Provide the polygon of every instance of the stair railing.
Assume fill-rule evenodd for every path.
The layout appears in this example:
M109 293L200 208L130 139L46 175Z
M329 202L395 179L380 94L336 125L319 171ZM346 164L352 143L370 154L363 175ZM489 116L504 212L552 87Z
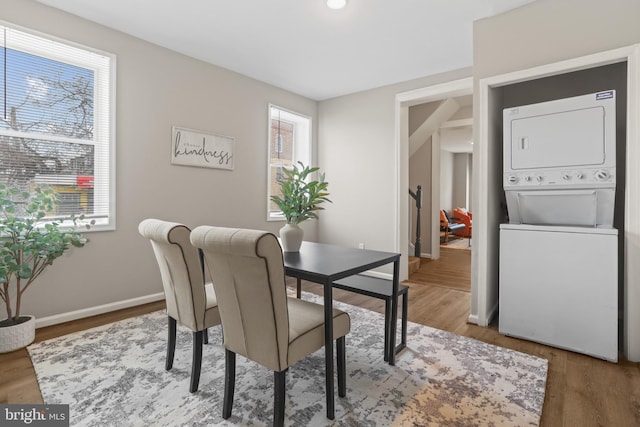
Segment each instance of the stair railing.
M421 254L421 223L420 214L422 206L422 188L419 184L415 193L410 189L409 190L410 195L415 201L417 213L416 218L416 237L414 246L415 248L415 256L420 258Z

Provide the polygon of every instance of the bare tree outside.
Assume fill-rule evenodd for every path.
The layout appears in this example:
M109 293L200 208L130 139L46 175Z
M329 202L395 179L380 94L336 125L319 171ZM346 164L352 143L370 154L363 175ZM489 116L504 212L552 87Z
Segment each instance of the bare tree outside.
M43 183L61 186L77 185L79 181L71 182L71 177L94 177L94 84L93 71L16 50L6 49L2 75L3 83L3 109L0 121L0 182L27 190L33 184ZM68 200L67 209L75 210L77 196L68 191L60 191L59 195ZM83 188L84 193L92 193L91 189Z

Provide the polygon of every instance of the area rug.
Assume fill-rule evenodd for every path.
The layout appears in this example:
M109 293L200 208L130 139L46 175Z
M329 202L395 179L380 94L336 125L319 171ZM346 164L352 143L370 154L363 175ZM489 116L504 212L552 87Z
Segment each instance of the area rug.
M336 302L335 306L351 313L352 329L347 338L347 396L335 399L336 417L333 422L325 417L324 351L320 350L290 368L287 378L285 425L296 426L535 426L539 424L544 398L547 370L546 360L413 323L408 324L408 347L398 355L395 367L383 362L383 316L378 313ZM172 371L165 371L166 316L162 311L149 314L28 346L45 404L70 404L71 426L153 426L270 425L272 420L273 374L262 367L241 357L237 358L236 389L232 417L226 421L221 418L223 395L224 359L220 326L210 330L210 344L205 345L199 391L193 394L188 392L191 363L191 333L179 328L174 365ZM305 294L304 299L319 300L314 295Z

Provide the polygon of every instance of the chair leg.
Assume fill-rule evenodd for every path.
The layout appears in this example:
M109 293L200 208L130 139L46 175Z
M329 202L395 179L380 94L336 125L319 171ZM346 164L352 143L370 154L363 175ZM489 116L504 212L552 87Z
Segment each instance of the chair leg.
M393 351L397 354L406 347L406 343L408 320L408 289L405 289L402 293L398 295L398 298L402 297L401 330L401 340L399 344L393 349L389 349L389 351ZM390 331L391 326L390 323L388 326Z
M402 320L401 339L400 350L406 347L407 332L408 312L408 288L403 295L402 316Z
M167 351L165 367L166 370L170 370L172 367L174 358L176 342L176 335L177 321L168 315L168 334Z
M296 297L297 299L301 299L301 280L302 279L298 278L296 280Z
M284 425L285 406L286 376L287 369L278 372L274 371L274 413L273 426L276 427L276 426L280 427Z
M227 419L231 416L233 403L235 384L236 358L236 354L228 349L225 349L225 381L224 388L223 411L223 419Z
M203 330L204 334L203 339L204 344L209 344L209 339L208 328L207 328Z
M336 340L336 352L338 380L338 393L339 397L346 397L346 346L345 335Z
M385 308L384 345L384 361L388 361L391 349L390 348L390 336L389 338L391 327L391 321L392 323L391 314L392 309L391 304L391 297L385 299Z
M190 392L192 393L196 392L198 388L201 369L201 365L203 348L203 341L204 331L198 331L193 333L193 346L192 367L190 388Z

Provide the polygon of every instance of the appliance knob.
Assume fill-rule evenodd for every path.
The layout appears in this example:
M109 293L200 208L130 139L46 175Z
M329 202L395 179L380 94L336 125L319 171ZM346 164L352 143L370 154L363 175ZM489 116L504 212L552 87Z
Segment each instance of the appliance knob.
M566 173L565 172L562 176L563 180L567 181L571 179L571 178L570 174Z
M601 170L596 171L595 176L598 180L607 180L610 176L609 172L605 170L601 169Z
M528 182L532 179L528 176L525 176L524 179L527 183Z
M576 177L578 180L583 179L584 176L582 172L578 172L577 174L576 172Z
M510 175L508 178L508 182L511 184L516 184L518 180L517 176L513 175Z
M543 177L540 175L539 174L536 178L537 182L541 182L543 181Z

